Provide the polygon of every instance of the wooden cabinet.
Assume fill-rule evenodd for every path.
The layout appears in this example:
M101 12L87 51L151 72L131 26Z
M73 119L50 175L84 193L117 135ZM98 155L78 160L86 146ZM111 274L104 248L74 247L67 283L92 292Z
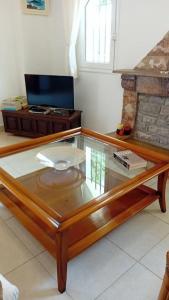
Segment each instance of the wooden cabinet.
M36 113L32 113L27 109L17 111L2 111L3 118L5 131L12 133L16 135L31 137L38 137L58 132L74 128L81 126L81 111L74 110L76 111L67 110L61 113L57 113L51 112L48 114Z

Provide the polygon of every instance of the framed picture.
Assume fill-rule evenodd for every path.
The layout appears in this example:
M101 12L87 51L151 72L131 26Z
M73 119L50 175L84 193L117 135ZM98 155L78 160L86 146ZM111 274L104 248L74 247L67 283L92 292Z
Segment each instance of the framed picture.
M29 14L48 15L49 11L49 0L21 0L23 12Z

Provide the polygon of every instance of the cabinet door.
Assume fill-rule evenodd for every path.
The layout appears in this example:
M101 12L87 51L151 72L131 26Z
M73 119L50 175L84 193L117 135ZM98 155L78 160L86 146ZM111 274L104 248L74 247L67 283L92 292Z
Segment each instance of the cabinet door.
M29 133L33 132L33 128L34 128L33 124L33 120L29 118L21 118L20 121L20 127L22 128L20 128L22 132L29 132Z
M59 122L55 121L56 122L52 122L52 132L54 133L62 131L69 129L68 127L67 129L66 122L61 122L63 121Z
M50 129L51 125L50 127L50 121L44 120L39 120L41 119L37 120L36 121L36 132L40 134L41 135L46 135L51 133L51 127Z
M10 132L14 132L17 131L19 126L18 125L18 119L15 117L9 116L5 116L3 117L4 121L5 130Z

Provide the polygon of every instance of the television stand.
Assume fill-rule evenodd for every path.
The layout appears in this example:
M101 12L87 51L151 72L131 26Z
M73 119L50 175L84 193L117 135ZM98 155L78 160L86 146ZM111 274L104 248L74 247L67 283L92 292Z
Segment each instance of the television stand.
M76 110L70 109L65 109L57 108L51 111L52 116L53 115L68 116L72 115L75 111Z
M2 113L4 123L4 127L5 131L21 136L30 137L34 138L62 131L67 130L81 126L81 111L77 110L71 110L61 109L52 110L46 114L43 112L33 113L29 111L29 108L24 109L17 111L13 111L3 110Z

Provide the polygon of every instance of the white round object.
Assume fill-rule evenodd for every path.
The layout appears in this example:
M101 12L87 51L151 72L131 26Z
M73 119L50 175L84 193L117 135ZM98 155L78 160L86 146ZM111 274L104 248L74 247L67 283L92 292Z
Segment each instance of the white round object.
M39 152L36 156L40 161L40 163L46 166L54 168L58 170L65 170L72 166L78 165L78 164L82 163L85 159L85 153L83 150L69 146L55 146L57 147L48 148Z

